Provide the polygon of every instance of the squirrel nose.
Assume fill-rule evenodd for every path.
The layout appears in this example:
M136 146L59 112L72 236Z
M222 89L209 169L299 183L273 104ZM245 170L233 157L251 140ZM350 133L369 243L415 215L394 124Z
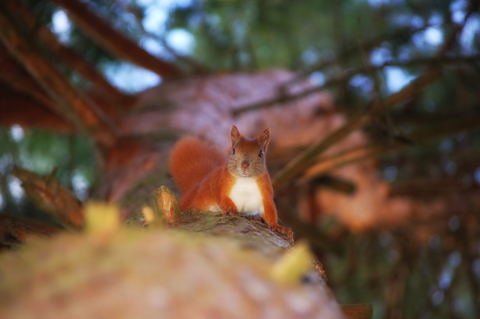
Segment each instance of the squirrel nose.
M250 165L247 161L243 161L241 164L241 166L243 169L247 169L249 166Z

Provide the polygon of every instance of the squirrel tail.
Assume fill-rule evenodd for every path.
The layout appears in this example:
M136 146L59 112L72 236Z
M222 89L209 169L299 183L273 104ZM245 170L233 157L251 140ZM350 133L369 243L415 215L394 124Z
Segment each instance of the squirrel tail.
M177 142L171 152L169 166L170 172L176 185L182 194L184 194L200 182L211 172L217 168L225 164L226 158L217 148L205 142L193 137L188 137Z

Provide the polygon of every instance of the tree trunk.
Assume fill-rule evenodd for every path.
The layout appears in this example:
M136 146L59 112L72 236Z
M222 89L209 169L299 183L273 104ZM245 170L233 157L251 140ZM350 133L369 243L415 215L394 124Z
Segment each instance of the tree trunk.
M289 240L271 231L266 224L236 216L223 216L217 213L187 211L180 214L173 194L164 188L156 193L155 207L165 215L160 224L159 217L149 219L148 228L134 227L143 220L133 217L128 221L129 226L119 228L110 216L117 213L112 205L85 205L86 227L84 232L72 234L62 233L49 240L36 239L34 243L17 252L3 253L0 258L0 316L7 318L35 318L39 316L90 318L100 313L107 318L230 318L312 318L335 319L343 318L342 311L327 288L323 277L304 244L292 250ZM33 177L22 171L25 180ZM45 188L58 184L46 183ZM168 214L171 208L176 214ZM152 210L144 207L144 211Z

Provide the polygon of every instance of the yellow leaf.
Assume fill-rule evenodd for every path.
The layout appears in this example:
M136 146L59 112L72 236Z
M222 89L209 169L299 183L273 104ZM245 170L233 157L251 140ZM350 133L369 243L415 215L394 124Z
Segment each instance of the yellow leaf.
M93 201L88 201L85 205L86 228L87 232L94 233L98 233L114 231L120 227L121 221L118 207L116 205L103 202Z
M161 222L156 216L153 209L151 207L147 206L143 206L142 209L142 214L145 220L143 226L149 225L150 226L161 226L162 224Z
M304 241L300 241L277 262L274 266L272 272L272 279L278 282L289 283L300 283L304 274L312 269L312 265L311 261L313 258L308 246L308 243Z

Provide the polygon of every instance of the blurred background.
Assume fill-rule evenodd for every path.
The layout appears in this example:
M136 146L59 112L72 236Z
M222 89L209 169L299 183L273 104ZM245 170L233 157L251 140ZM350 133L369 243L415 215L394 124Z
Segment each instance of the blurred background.
M228 149L230 126L235 123L244 135L255 136L270 126L273 139L266 159L275 188L280 220L294 231L296 239L306 238L326 270L329 285L341 304L361 303L374 304L374 318L476 318L480 310L480 0L433 1L399 0L335 0L331 1L241 0L220 1L210 0L6 0L0 4L0 180L1 248L8 249L12 240L20 240L5 225L6 218L61 227L21 186L23 180L11 173L15 166L58 180L81 202L95 197L121 203L125 217L134 216L161 183L174 188L166 170L169 148L182 136L195 135Z

